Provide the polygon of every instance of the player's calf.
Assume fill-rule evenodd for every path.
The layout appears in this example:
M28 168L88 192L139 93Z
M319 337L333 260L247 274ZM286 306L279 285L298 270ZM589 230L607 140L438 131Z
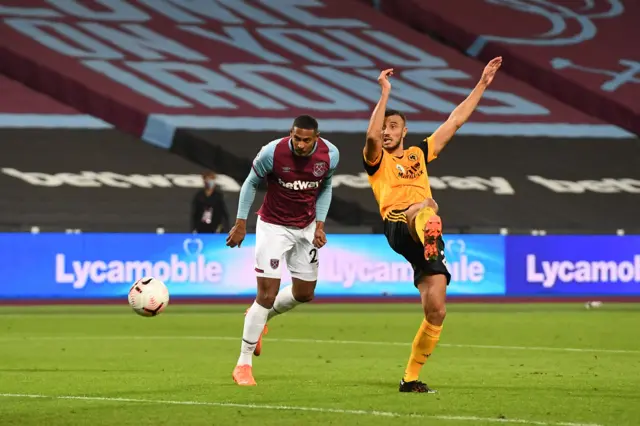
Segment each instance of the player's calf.
M264 335L268 334L268 327L266 323L265 323L264 327L261 333L257 342L254 350L253 353L256 357L261 355L262 343L262 339ZM245 312L245 318L248 313L250 309L249 307ZM271 312L272 308L269 312ZM268 318L267 316L267 320L268 322Z

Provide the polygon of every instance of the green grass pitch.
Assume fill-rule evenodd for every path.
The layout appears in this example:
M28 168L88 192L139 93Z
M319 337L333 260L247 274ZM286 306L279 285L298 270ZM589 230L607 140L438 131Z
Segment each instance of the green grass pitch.
M136 317L126 304L118 306L0 307L0 426L61 425L396 425L483 425L510 424L562 426L594 424L616 426L640 424L640 304L606 304L592 311L579 304L497 305L451 304L438 348L423 370L423 379L439 394L400 394L397 389L410 349L410 343L422 319L419 305L308 305L272 320L261 358L253 358L257 388L240 388L232 382L231 373L238 356L245 306L173 305L157 318Z

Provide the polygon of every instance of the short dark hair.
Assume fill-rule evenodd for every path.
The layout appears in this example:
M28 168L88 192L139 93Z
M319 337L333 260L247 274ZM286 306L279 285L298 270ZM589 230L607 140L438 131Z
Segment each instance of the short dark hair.
M309 115L302 115L295 118L294 122L292 127L296 127L302 129L307 129L314 130L317 134L318 128L318 124L317 120L313 117Z
M406 125L406 118L405 114L398 110L391 109L387 109L385 112L385 118L388 117L393 116L397 116L401 117L401 118Z

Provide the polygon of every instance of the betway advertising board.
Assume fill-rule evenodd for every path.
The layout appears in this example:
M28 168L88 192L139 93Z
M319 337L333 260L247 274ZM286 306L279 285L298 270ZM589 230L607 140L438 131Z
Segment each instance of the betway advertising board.
M202 187L201 167L167 151L144 143L133 137L113 129L14 129L0 129L0 225L5 229L28 229L34 225L44 230L78 229L105 232L151 232L160 226L171 232L188 232L192 196ZM231 189L230 211L235 214L239 184L221 177L217 180L223 191Z
M615 233L618 228L630 233L640 233L640 159L637 140L589 139L513 138L460 136L454 138L436 160L429 163L428 170L433 195L439 204L445 229L451 232L496 232L503 227L509 228L510 233L530 233L531 229L542 229L550 233ZM150 146L114 130L73 130L12 129L0 131L0 214L0 223L24 221L30 225L57 224L62 218L70 225L81 221L83 230L106 231L98 225L110 223L112 227L137 224L136 231L147 231L161 225L173 232L187 231L190 200L202 183L200 172L205 169L167 151ZM340 149L341 161L332 179L333 197L329 219L354 226L381 226L382 220L361 161L364 137L360 135L326 132L325 136ZM201 161L217 160L210 167L218 173L217 185L225 194L229 214L234 218L241 186L258 151L276 135L269 132L226 132L201 130L192 132L215 148L213 156L198 150L193 157ZM249 221L255 220L254 212L262 202L263 194L259 192L253 204ZM422 135L409 136L407 144L420 142ZM366 213L358 217L356 207ZM328 224L328 232L337 232Z
M0 234L0 248L4 254L0 259L0 300L32 299L125 299L132 282L143 276L155 276L166 283L173 298L254 297L256 289L253 265L256 235L248 235L242 248L226 248L224 235L154 234L35 234ZM447 264L453 280L447 290L449 297L529 297L531 301L567 297L640 297L640 236L575 236L527 237L488 235L445 236ZM328 243L319 253L319 278L316 292L318 296L363 297L384 298L402 296L417 296L411 265L390 249L383 235L342 235L328 234ZM291 282L288 272L284 272L282 286Z
M543 229L551 233L615 233L617 229L640 233L640 167L639 142L633 139L599 139L456 136L427 168L433 195L438 203L445 228L457 232L497 232L502 227L509 228L511 233L529 232L533 229ZM321 122L320 133L339 148L341 160L333 178L333 195L358 205L374 214L375 223L381 222L377 205L362 163L362 152L365 142L363 135L325 131ZM232 132L193 130L191 134L213 147L217 160L227 156L229 160L218 162L215 169L241 183L258 151L278 134L266 132ZM409 131L405 146L418 144L426 136L408 123ZM232 160L239 158L245 161L240 172ZM203 148L194 158L211 158ZM194 144L185 139L184 143L193 149ZM331 210L338 209L337 204L332 204ZM181 146L181 139L177 138L176 144Z
M396 67L391 107L405 110L415 129L431 131L467 96L482 72L483 64L460 54L358 2L335 0L296 0L183 2L175 0L152 0L96 2L84 0L25 0L3 3L0 45L0 71L79 109L143 137L148 141L168 148L175 127L241 130L287 130L295 114L310 113L321 119L326 130L356 132L365 130L371 109L379 94L376 78L381 68ZM545 96L539 91L501 73L463 133L486 134L592 136L627 137L627 133Z
M503 55L506 72L583 111L640 134L640 53L635 42L640 38L640 3L632 0L600 0L594 1L560 0L459 0L452 1L382 0L383 11L425 32L438 35L472 56L487 60L496 55Z

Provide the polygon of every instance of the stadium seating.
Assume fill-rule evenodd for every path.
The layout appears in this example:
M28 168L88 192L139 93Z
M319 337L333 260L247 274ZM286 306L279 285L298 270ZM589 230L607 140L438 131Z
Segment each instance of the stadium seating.
M497 55L503 55L505 72L586 113L640 134L640 105L637 100L640 95L640 64L632 41L640 38L640 29L637 24L640 8L639 2L596 2L518 1L460 0L452 2L409 0L398 2L394 0L383 0L377 2L385 13L470 55L486 61ZM460 13L466 9L471 13Z

